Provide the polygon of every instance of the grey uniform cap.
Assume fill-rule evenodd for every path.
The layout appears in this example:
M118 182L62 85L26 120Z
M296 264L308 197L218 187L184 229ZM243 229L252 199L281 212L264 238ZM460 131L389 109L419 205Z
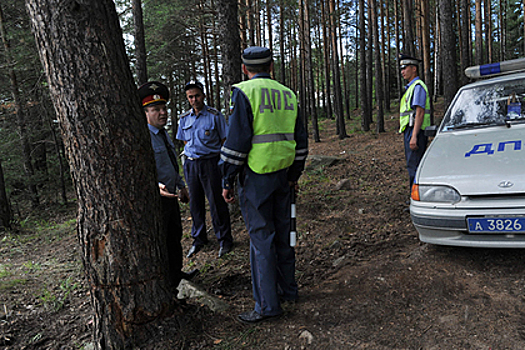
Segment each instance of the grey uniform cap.
M256 46L252 46L245 49L242 55L242 60L245 65L250 66L262 65L269 64L272 60L272 53L268 48Z

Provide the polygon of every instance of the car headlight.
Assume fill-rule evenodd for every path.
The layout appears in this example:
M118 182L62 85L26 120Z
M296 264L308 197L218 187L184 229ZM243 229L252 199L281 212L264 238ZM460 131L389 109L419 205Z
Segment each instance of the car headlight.
M446 186L424 185L420 185L414 184L412 190L412 199L418 201L430 202L434 202L455 203L460 201L460 196L458 192L454 189L450 187Z

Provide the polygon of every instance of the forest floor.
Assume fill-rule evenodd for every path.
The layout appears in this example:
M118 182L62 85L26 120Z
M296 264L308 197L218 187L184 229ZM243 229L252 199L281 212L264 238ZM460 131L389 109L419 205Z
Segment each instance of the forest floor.
M298 215L297 279L300 290L299 303L285 306L285 313L281 318L250 326L236 321L237 314L253 309L249 262L249 239L239 213L232 214L235 247L232 253L217 260L218 244L211 233L209 245L194 258L184 260L186 271L198 267L202 273L193 281L231 306L226 312L213 312L191 299L186 300L185 313L167 320L159 329L159 335L140 349L262 349L266 350L329 349L525 349L525 255L522 250L446 248L421 243L406 211L409 191L401 138L397 133L397 118L386 117L386 133L360 132L358 127L348 126L349 137L340 141L335 135L335 122L326 120L321 123L321 143L310 142L310 155L335 156L340 160L331 166L315 167L310 162L301 180L297 208ZM78 244L74 231L73 208L34 226L29 218L18 232L0 232L0 349L89 349L93 319L89 296L82 275ZM189 210L185 207L182 212L186 234L182 241L185 253L191 245ZM343 180L348 180L341 189L338 185Z

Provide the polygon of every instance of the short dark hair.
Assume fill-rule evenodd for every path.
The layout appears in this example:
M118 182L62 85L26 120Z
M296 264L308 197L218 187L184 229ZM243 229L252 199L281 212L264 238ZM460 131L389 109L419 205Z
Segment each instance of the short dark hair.
M262 65L245 65L246 69L251 73L256 73L254 74L261 73L268 73L270 72L271 64L274 61L270 62L270 63Z

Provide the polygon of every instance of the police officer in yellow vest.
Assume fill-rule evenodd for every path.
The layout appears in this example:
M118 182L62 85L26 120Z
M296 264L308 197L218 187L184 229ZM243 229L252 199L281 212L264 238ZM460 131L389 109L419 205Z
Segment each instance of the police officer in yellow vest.
M232 102L229 131L225 142L222 148L220 165L223 177L223 198L230 203L234 201L234 178L239 173L239 193L241 208L250 237L250 258L253 290L255 305L253 310L241 314L237 317L244 323L254 323L282 315L281 300L295 301L298 297L298 290L295 278L295 250L290 245L290 186L295 186L303 170L308 151L307 136L300 117L296 96L292 90L271 79L270 73L273 63L271 51L263 47L250 47L243 51L243 72L251 79L232 86Z
M410 184L410 189L413 184L417 168L427 147L428 137L424 135L423 130L430 125L430 100L427 87L418 75L418 67L421 61L415 58L402 54L400 56L400 67L403 78L408 81L405 94L403 96L400 103L400 127L399 132L404 134L404 145L407 168L409 174Z

